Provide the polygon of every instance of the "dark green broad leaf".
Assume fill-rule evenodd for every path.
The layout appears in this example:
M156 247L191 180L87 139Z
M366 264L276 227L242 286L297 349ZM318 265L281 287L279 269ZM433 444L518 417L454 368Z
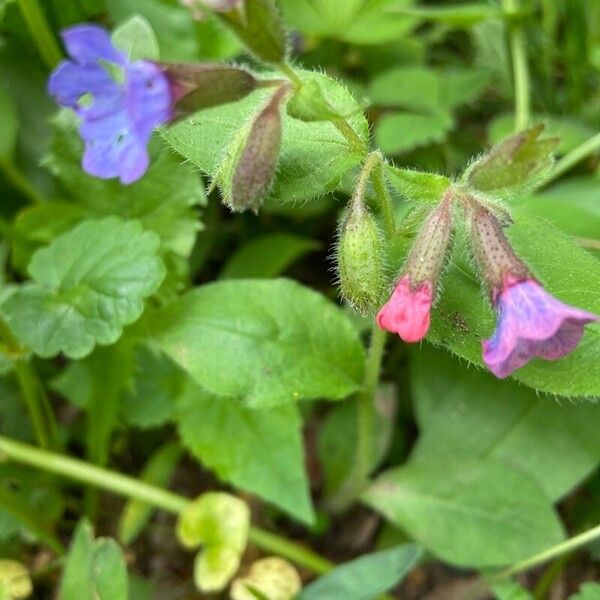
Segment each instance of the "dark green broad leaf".
M514 563L557 543L564 539L561 524L542 488L528 475L501 462L489 458L483 459L448 452L445 456L412 461L405 466L384 472L363 494L363 500L394 524L400 527L439 558L451 564L466 567L491 567Z
M298 596L298 600L371 600L387 590L398 584L417 563L421 556L421 550L417 545L405 544L387 550L365 555L337 567L331 572L323 576L305 587Z
M85 221L57 238L46 248L37 250L28 268L33 281L17 287L2 306L10 325L21 342L43 357L50 357L62 352L72 358L81 358L90 353L96 344L107 345L114 343L120 336L124 326L133 322L141 316L144 306L143 300L157 290L165 275L164 265L156 253L159 246L158 235L143 230L139 222L122 220L116 217Z
M592 582L582 584L577 594L571 596L569 600L598 600L600 597L600 584Z
M281 275L291 265L306 253L319 249L320 245L317 241L286 233L274 233L257 238L240 247L237 251L230 256L220 275L222 279L241 278L267 278Z
M314 520L314 513L309 494L301 431L301 421L297 407L290 404L271 408L254 409L245 407L238 398L224 398L209 394L190 380L183 394L178 401L175 419L184 444L203 465L213 470L219 478L241 489L256 494L265 500L281 508L300 521L311 524Z
M149 325L151 334L166 353L210 393L239 398L245 406L262 408L314 398L340 399L359 389L362 379L364 351L351 322L339 308L317 293L289 280L232 280L205 285L190 292L155 314Z
M411 365L413 396L419 428L421 433L416 450L416 457L443 456L448 452L462 451L472 456L489 457L503 460L527 473L538 482L552 500L559 500L596 469L600 461L600 440L597 434L600 424L600 411L596 405L589 403L559 403L513 381L501 381L489 374L467 368L448 354L426 346L412 354ZM435 377L431 377L431 365L435 365Z
M276 200L283 202L292 202L309 200L335 189L343 175L361 161L361 155L351 148L332 122L306 123L283 114L283 133L280 158L272 196ZM245 127L251 115L257 114L266 103L272 91L260 90L237 102L204 110L164 130L163 135L172 147L208 175L214 176L224 156L235 142L239 132ZM323 91L341 113L353 115L347 120L366 146L368 139L368 126L359 106L349 93L337 82L319 73L300 72L302 78L311 78L319 83Z
M549 224L520 210L513 210L514 224L507 231L509 238L520 256L526 261L534 274L552 294L564 302L600 314L600 296L596 293L600 285L600 262L592 255L572 243L566 236ZM449 270L444 277L443 290L434 312L429 340L482 367L481 340L489 338L494 329L494 315L489 303L482 293L480 281L467 260L465 247L459 243L455 249ZM513 377L531 387L557 395L576 397L591 397L600 395L600 362L597 357L600 340L600 323L587 325L583 339L575 351L558 361L547 361L536 359L514 373Z
M280 0L286 23L303 33L329 37L356 44L378 44L395 40L407 33L415 25L415 20L397 12L392 12L390 8L398 6L406 7L412 4L412 0L347 0L343 2L336 0L322 0L315 2L308 0Z
M160 236L162 250L186 257L190 253L200 226L196 205L205 203L204 189L198 175L190 165L181 164L181 159L168 149L162 140L154 140L150 145L150 168L140 180L126 187L117 180L103 180L89 175L81 169L82 143L76 129L76 119L69 111L63 111L54 120L55 133L51 152L45 163L75 201L74 205L84 213L84 218L102 217L115 214L127 219L138 219L147 230L153 231ZM38 229L46 219L48 229L57 220L63 222L65 218L63 204L52 203L50 209L44 205L34 207L25 212L22 218L38 223ZM57 214L54 218L49 214L52 210ZM74 209L66 213L69 218Z

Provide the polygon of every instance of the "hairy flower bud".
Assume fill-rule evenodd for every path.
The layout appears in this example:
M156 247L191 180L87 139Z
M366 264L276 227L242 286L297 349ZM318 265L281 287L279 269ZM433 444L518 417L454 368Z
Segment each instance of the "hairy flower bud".
M248 127L239 133L218 171L215 181L222 193L224 203L237 213L250 209L256 213L267 196L273 183L280 151L282 132L282 124L280 106L290 87L282 86L275 93L267 104L254 119Z
M373 314L381 304L386 285L385 264L385 248L382 234L372 214L365 206L360 187L353 197L342 219L337 250L337 267L341 294L346 301L361 314Z
M255 90L260 82L250 73L244 69L227 65L206 63L191 64L175 63L159 63L169 81L175 110L175 118L179 118L202 109L239 100Z
M452 228L451 195L449 191L444 196L437 208L426 218L414 242L401 275L388 302L382 307L377 316L378 325L382 328L397 334L406 342L416 342L424 338L430 326L430 310L434 301L439 278L449 247Z

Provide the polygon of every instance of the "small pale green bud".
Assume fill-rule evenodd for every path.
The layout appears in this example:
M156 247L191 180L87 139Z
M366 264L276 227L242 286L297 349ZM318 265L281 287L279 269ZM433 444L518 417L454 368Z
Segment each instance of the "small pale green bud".
M552 152L561 140L557 138L539 138L545 126L542 124L509 137L471 164L465 173L463 179L466 184L481 191L489 193L516 193L535 186L549 174L553 164Z
M244 577L238 577L233 581L230 592L230 600L256 600L257 596L250 590L255 590L270 600L288 600L296 597L301 588L301 579L294 566L282 558L273 556L261 559L255 562L250 566L249 571Z
M277 90L269 102L255 118L248 129L244 129L239 133L225 159L220 166L215 180L221 189L224 203L237 213L250 209L256 213L267 196L272 185L277 166L281 144L282 130L282 122L280 112L280 105L289 88L285 85Z
M206 63L193 64L173 63L161 63L162 68L169 79L176 112L175 118L179 118L202 109L239 100L255 90L258 85L257 79L250 73L244 69L227 65Z
M355 194L342 220L337 250L337 264L341 296L360 313L366 315L374 314L381 305L388 283L385 266L385 246L382 233L372 214L365 205L361 194Z
M13 560L5 559L0 559L0 598L8 600L21 600L29 597L33 590L32 584L28 570L22 563Z
M268 63L278 64L285 60L287 49L287 36L278 10L274 0L243 0L238 8L219 14L220 18L234 31L247 48L259 59Z

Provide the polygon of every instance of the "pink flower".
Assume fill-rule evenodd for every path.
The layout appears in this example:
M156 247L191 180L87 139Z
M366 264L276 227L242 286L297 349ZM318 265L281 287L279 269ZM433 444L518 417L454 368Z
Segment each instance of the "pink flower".
M420 283L415 289L411 288L409 277L404 275L398 282L389 300L380 310L377 316L377 322L380 328L396 333L406 342L417 342L424 338L429 328L430 322L430 311L433 299L433 289L431 283L427 282Z
M541 285L532 279L519 279L507 276L502 287L495 296L494 302L498 315L497 327L492 337L482 342L483 350L483 358L489 369L499 378L505 378L532 359L538 357L548 360L557 360L574 350L582 337L585 324L599 320L598 316L574 307L564 304L545 291Z

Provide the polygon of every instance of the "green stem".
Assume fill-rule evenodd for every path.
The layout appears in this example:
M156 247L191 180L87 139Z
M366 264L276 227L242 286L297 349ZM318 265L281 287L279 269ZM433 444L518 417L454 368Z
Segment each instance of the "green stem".
M332 122L333 124L344 137L349 144L353 151L361 156L365 156L369 150L355 131L347 121L343 119L338 119Z
M7 157L3 157L0 161L0 168L4 173L8 181L13 187L34 204L43 203L44 199L40 194L13 162L13 160Z
M190 502L187 498L119 473L59 454L36 448L0 435L0 454L12 460L118 494L137 500L172 513L178 514L188 506ZM334 565L324 558L314 552L275 534L257 527L251 527L250 538L256 546L268 552L276 553L305 568L317 573L324 573L332 569Z
M555 165L551 173L543 182L544 185L557 179L565 172L580 162L588 156L596 152L600 151L600 132L583 143L561 158Z
M29 413L36 438L39 444L43 448L55 447L58 438L57 427L53 412L45 392L34 370L28 361L24 360L17 360L15 364L14 368L27 409Z
M62 58L62 52L48 24L44 14L37 0L17 0L22 15L44 61L49 68L53 69Z
M597 526L556 545L517 564L504 570L492 577L493 580L507 578L528 570L586 545L596 540L600 539L600 525Z
M515 131L520 131L524 129L528 126L530 118L530 85L524 32L521 21L514 22L509 21L508 25L509 29L509 42L512 60L514 76L515 110ZM502 0L502 4L504 11L509 14L519 13L519 0Z
M282 62L279 66L280 71L289 79L296 89L299 89L302 85L302 80L297 74L294 69L290 64L286 62Z

